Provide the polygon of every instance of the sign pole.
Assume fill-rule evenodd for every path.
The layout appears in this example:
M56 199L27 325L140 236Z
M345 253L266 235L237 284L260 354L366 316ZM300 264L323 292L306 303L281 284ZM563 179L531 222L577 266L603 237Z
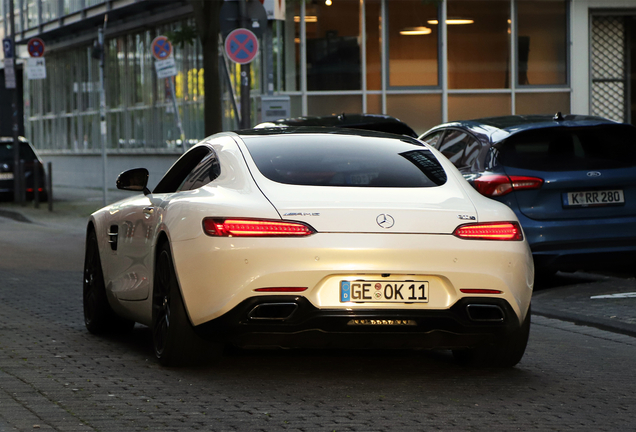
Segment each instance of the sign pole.
M240 89L241 116L240 129L249 129L251 126L251 100L250 96L251 84L251 67L250 62L246 64L241 64L240 71L240 75L241 91ZM247 4L245 0L239 0L239 11L241 26L241 28L247 28L248 26Z
M22 183L18 177L18 169L20 161L20 144L18 136L19 129L18 116L18 104L17 81L15 86L12 88L12 124L14 156L13 170L14 178L14 202L21 203L23 195L21 192L21 187ZM9 0L10 24L11 28L10 37L12 47L10 71L5 70L5 74L8 72L13 74L15 77L15 19L14 2L13 0Z
M169 81L172 98L172 103L176 121L179 131L182 144L182 150L184 154L187 150L185 139L185 136L179 110L177 104L176 91L175 86L174 77L170 77L166 79L170 80Z

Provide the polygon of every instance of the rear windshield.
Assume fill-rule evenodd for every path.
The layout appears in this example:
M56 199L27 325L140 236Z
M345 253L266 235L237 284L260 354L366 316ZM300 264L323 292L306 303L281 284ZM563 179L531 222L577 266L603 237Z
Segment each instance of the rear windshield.
M636 128L626 125L608 125L602 126L579 128L545 128L519 133L509 138L499 146L500 156L500 162L505 166L517 168L545 171L558 171L593 170L631 167L636 166Z
M332 135L278 135L270 137L244 137L244 141L259 170L264 176L273 181L286 184L317 186L394 187L432 187L444 184L447 179L446 173L433 154L419 143L387 138Z
M0 143L0 162L4 163L8 163L12 164L14 160L14 148L13 144L5 143ZM20 150L20 159L31 162L37 158L30 146L26 143L21 143Z

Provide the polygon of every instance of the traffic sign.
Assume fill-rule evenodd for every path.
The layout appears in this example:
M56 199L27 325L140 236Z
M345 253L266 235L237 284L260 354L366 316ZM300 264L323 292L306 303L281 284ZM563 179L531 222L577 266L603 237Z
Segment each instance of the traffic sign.
M26 70L27 76L29 80L46 79L46 70L45 57L39 58L31 58L27 59L26 66Z
M153 56L158 60L164 60L168 58L172 55L172 45L166 36L158 36L151 42L151 51Z
M227 37L225 43L225 51L229 59L238 64L247 64L252 62L258 53L259 48L259 44L258 40L253 32L244 28L240 28L231 32Z
M45 45L42 39L36 37L30 39L27 44L27 48L28 52L31 57L44 57Z
M164 60L155 60L155 68L158 78L161 79L176 76L178 73L176 66L176 62L172 56Z
M3 45L4 57L7 58L13 58L14 56L14 49L12 39L8 37L7 37L3 39Z

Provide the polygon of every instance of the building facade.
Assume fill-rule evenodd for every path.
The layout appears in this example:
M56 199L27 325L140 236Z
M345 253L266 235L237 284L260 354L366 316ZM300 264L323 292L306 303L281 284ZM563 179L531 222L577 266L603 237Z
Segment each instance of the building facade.
M439 123L451 120L514 114L552 114L556 112L598 115L629 123L636 119L631 66L636 40L632 24L636 18L636 0L286 0L282 19L270 21L261 44L261 53L252 64L252 124L258 123L261 95L289 96L291 116L355 112L387 114L400 118L420 133ZM173 48L179 74L174 79L178 111L186 140L181 142L168 81L156 77L150 45L156 35L196 34L192 6L188 1L124 0L13 0L19 57L26 58L25 44L32 36L45 40L47 79L23 81L25 134L47 160L53 161L55 184L101 187L101 134L99 114L99 63L91 54L98 30L107 14L105 83L108 177L113 185L118 172L136 166L150 167L152 185L185 148L204 137L203 104L205 96L202 46L195 36ZM223 56L220 69L225 130L237 129L237 94L240 90L238 67ZM9 35L9 0L0 0L0 38Z

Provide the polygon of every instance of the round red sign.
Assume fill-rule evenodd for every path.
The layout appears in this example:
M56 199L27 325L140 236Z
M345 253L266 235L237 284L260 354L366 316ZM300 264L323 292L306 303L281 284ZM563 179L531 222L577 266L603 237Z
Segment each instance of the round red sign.
M240 28L231 32L227 37L225 43L225 50L229 59L239 64L247 64L253 61L258 53L259 47L259 43L257 38L253 32L244 28Z
M45 49L45 45L42 39L36 37L29 40L27 44L27 48L28 52L31 57L43 57Z

